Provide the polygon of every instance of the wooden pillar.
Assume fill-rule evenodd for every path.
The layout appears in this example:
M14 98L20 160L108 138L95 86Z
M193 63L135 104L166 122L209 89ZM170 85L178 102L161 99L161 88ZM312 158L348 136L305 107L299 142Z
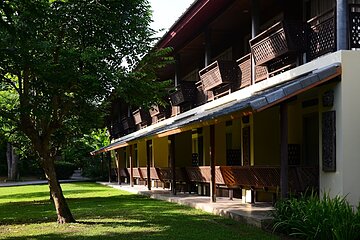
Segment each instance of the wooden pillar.
M133 169L133 159L132 155L133 147L134 146L130 145L129 161L130 169L130 186L133 187L134 187Z
M108 176L109 174L108 179L109 183L111 183L111 156L110 151L107 152L108 166Z
M206 29L205 32L205 46L204 65L205 67L211 64L211 33L210 29Z
M211 177L210 186L210 192L211 202L216 202L216 191L215 172L215 127L216 126L212 125L210 127L210 148L209 146L210 160Z
M180 63L181 65L180 60L180 54L176 54L175 59L175 71L174 82L174 86L177 86L180 82Z
M115 149L115 158L117 161L117 179L118 185L121 185L121 181L120 170L120 158L119 154Z
M152 156L151 146L152 140L148 140L146 146L147 144L147 182L148 190L151 190L151 180L150 171Z
M176 195L176 172L175 155L175 135L171 135L169 136L170 144L170 156L171 174L172 177L171 182L171 191L173 195Z
M252 38L256 37L259 32L259 24L260 20L259 7L259 1L257 0L252 0L251 3L251 36ZM255 70L255 63L252 53L251 56L251 84L254 84L256 79Z
M281 198L287 198L288 194L288 107L286 102L284 102L280 104L280 128L281 150L281 156L280 154L281 159L280 186L281 194Z
M347 0L336 0L336 36L337 50L347 50L348 48L348 5Z

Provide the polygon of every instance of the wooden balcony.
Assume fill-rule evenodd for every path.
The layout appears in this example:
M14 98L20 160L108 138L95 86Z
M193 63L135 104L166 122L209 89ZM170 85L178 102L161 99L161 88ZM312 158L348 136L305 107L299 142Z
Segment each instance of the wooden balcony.
M196 92L197 90L196 97L196 105L198 105L198 106L203 104L214 99L214 96L212 91L204 91L203 88L202 81L198 81L197 83L196 81Z
M135 126L134 125L134 119L133 121L132 117L124 117L123 119L122 117L121 123L123 127L124 131L128 131L132 130Z
M248 86L251 85L252 77L252 71L251 67L252 67L251 59L251 55L250 53L237 60L237 62L239 69L239 88L243 88ZM268 71L266 66L264 66L258 65L260 66L255 66L255 83L256 83L265 79L268 77Z
M305 51L307 42L308 25L304 23L300 22L293 22L282 20L271 27L250 40L251 52L254 58L254 61L257 66L261 65L266 66L269 62L281 57L285 55L296 54Z
M202 82L202 85L203 91L208 91L213 89L214 88L224 84L233 83L237 81L238 74L237 69L235 62L231 61L219 60L214 62L208 66L199 71L199 75Z
M120 121L116 121L114 122L113 123L111 129L111 135L113 138L117 138L121 136L123 132L123 127L121 122Z
M335 8L328 11L309 20L308 22L310 26L311 30L309 36L309 46L307 52L307 60L309 61L327 53L336 51L336 31L335 12Z
M140 108L138 109L133 112L133 116L135 125L144 124L149 123L150 121L150 119L149 112L144 110L145 109Z
M195 82L183 81L175 88L173 92L170 93L170 99L173 107L174 106L179 106L186 103L192 103L195 101L196 95Z

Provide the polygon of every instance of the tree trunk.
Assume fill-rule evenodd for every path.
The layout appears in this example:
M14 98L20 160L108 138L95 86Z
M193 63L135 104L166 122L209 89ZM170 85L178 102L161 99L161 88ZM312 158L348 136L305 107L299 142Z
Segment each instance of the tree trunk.
M62 189L57 179L56 173L55 170L54 160L50 158L43 160L43 168L45 172L46 178L47 178L51 196L57 213L57 222L61 224L67 223L71 223L75 222L75 219L74 219L65 199L63 194Z
M8 180L14 181L18 180L18 157L15 153L15 150L12 144L13 143L8 142L7 145L7 149L6 154L7 158L8 174Z

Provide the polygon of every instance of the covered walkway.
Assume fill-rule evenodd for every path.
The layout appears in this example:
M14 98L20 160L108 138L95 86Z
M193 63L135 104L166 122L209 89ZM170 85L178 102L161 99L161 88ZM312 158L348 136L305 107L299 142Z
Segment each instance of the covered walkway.
M135 185L132 187L128 184L117 185L117 183L99 182L101 184L132 193L137 194L144 195L154 199L157 199L189 206L198 209L200 209L207 212L226 217L252 225L264 229L269 229L272 220L271 213L273 207L268 203L257 203L253 204L243 203L241 199L235 199L231 200L226 197L218 197L216 202L209 202L209 196L202 196L194 194L178 193L176 195L172 195L170 189L157 188L153 188L150 190L144 185Z

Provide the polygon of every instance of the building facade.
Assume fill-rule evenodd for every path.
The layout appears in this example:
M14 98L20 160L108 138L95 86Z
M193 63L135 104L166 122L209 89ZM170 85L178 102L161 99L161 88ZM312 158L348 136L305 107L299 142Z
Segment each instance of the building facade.
M312 190L319 193L326 192L332 196L343 195L355 206L360 202L360 190L355 186L360 180L360 161L356 150L360 143L360 110L357 104L360 90L359 71L360 54L357 50L360 46L360 3L354 0L300 0L296 1L268 0L196 0L162 38L157 43L157 48L172 47L176 63L159 72L159 80L173 79L174 88L169 90L169 107L155 105L148 110L126 105L120 100L114 101L109 126L112 138L112 144L92 152L96 154L112 152L113 164L119 183L125 180L132 184L145 184L150 188L154 186L170 186L172 192L187 191L208 195L212 201L216 201L216 195L242 198L244 202L273 201L277 198Z

